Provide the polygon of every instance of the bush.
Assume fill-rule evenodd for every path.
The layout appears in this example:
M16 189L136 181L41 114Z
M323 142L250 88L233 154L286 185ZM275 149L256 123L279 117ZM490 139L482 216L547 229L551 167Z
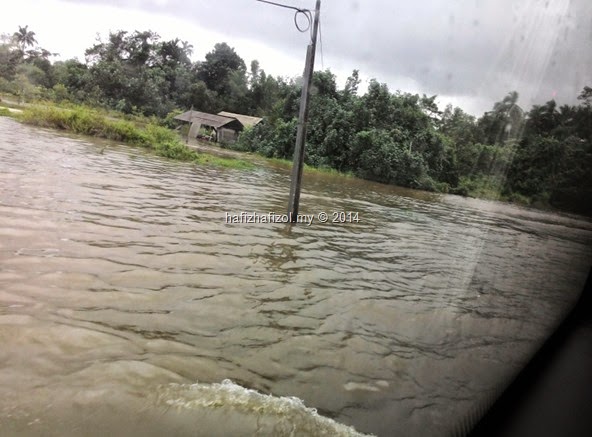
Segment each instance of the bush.
M506 196L507 200L514 203L525 205L530 205L532 200L528 197L516 192L513 192Z
M197 157L197 153L180 142L176 141L177 142L172 142L156 143L154 149L157 154L164 157L177 160L182 160L186 161L195 160Z
M459 186L453 190L453 193L466 195L472 197L491 199L499 199L502 197L501 192L502 182L500 178L493 176L476 175L469 177L461 177L460 179Z
M274 124L267 122L261 123L251 128L245 129L241 134L238 141L228 147L235 150L258 153L269 158L292 158L294 151L297 128L297 120L284 121L280 119Z
M59 103L70 99L70 95L67 89L63 84L59 83L55 85L54 86L51 91L49 97L53 100Z
M166 115L165 118L160 121L161 126L171 129L175 129L178 125L178 121L173 118L180 114L184 112L181 110L173 110Z

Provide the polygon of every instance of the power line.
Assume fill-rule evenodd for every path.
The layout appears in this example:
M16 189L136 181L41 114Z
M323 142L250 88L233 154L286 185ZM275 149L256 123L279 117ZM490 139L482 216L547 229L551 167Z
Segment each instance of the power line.
M312 38L312 20L313 22L312 12L309 10L268 0L256 0L256 1L292 10L296 11L294 17L294 22L295 26L299 32L304 33L309 30L311 31L311 40ZM322 68L324 69L324 57L322 35L322 22L319 16L319 37L320 41L321 63ZM298 17L301 13L306 17L307 21L307 27L302 27L298 22Z
M294 15L294 22L295 26L299 32L304 33L310 30L311 36L312 40L312 25L313 19L311 10L296 7L279 3L273 1L265 0L256 0L256 1L296 11ZM307 22L307 26L303 27L298 23L298 19L299 15L305 15Z
M255 0L257 1L281 7L294 10L301 12L307 11L309 10L298 8L293 6L282 4L267 0Z
M299 32L304 33L310 29L311 29L312 23L312 15L311 11L307 10L303 10L301 11L297 11L294 16L294 23L296 27ZM306 28L301 28L299 24L298 23L298 16L299 14L303 14L307 19L308 24ZM311 35L312 37L312 33L311 31Z

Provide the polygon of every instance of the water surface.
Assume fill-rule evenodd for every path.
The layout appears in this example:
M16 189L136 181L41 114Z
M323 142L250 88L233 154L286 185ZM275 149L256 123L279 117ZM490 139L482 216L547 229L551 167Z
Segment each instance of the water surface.
M281 224L226 224L225 213L283 213L287 205L289 171L269 167L248 171L209 168L165 160L126 146L60 135L0 118L0 401L0 425L3 435L277 435L345 435L357 432L388 436L447 435L492 399L522 367L576 301L592 258L592 223L579 217L534 211L501 203L424 193L335 176L305 175L300 212L307 214L338 211L358 212L360 222L289 227Z

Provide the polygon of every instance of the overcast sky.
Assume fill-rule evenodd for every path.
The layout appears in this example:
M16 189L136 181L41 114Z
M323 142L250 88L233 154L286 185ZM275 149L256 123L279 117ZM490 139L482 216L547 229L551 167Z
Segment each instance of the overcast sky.
M320 43L317 52L316 69L330 68L337 75L340 87L354 68L359 69L363 80L375 78L388 84L391 90L438 95L441 108L451 102L478 116L514 89L520 93L520 103L526 110L534 103L542 103L553 98L562 103L573 103L585 85L592 86L592 0L322 0L321 15L322 55ZM97 33L107 37L109 30L154 30L165 39L180 38L194 45L194 60L201 60L216 42L225 41L237 50L248 66L256 58L267 73L291 77L301 75L309 36L298 32L293 24L293 12L251 0L20 0L3 3L0 19L0 33L12 33L20 26L29 25L41 46L66 58L75 57L84 60L84 50L93 44ZM286 0L281 3L314 9L315 0Z

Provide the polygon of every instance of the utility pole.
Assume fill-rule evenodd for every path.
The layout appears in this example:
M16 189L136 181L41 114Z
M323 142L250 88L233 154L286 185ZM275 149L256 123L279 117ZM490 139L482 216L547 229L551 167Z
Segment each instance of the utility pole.
M298 123L297 135L293 163L288 211L288 216L293 224L297 221L302 177L306 135L307 130L308 112L308 106L310 94L310 86L313 76L317 36L319 21L321 0L317 0L316 3L311 39L307 49L305 68L304 72Z

